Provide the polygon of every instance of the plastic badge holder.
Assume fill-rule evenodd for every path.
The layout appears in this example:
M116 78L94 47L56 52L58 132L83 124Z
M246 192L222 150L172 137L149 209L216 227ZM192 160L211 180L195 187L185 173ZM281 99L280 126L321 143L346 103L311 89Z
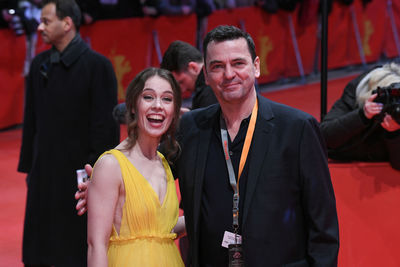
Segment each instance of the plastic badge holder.
M77 183L80 184L85 182L89 180L89 178L85 170L86 169L78 169L80 170L76 170L77 176Z

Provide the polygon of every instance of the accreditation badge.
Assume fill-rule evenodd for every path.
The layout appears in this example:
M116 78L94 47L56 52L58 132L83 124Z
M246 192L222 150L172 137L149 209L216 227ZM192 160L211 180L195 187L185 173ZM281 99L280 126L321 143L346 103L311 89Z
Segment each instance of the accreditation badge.
M229 263L229 267L244 267L244 260L243 255L242 244L230 244L228 247Z
M239 235L225 230L223 240L221 246L227 248L228 248L229 263L229 267L243 267L244 263L242 247L241 242L242 244L242 237Z

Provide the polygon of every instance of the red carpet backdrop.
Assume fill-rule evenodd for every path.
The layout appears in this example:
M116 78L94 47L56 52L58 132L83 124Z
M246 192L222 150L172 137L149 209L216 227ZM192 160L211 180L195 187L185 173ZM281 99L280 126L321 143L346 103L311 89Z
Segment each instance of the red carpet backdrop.
M388 163L357 163L347 164L330 162L329 166L336 195L340 232L341 245L339 257L339 267L400 267L399 243L400 239L400 215L398 206L400 202L400 172L393 170ZM276 14L269 14L257 8L243 8L232 10L221 10L214 13L208 19L208 30L220 24L232 24L247 30L254 38L261 61L261 76L258 83L267 83L283 78L310 74L318 63L318 18L307 14L315 14L316 6L310 6L306 9L297 8L293 13L280 11ZM99 21L92 25L82 27L81 34L93 49L107 56L112 62L117 75L120 101L124 101L124 90L132 78L142 69L149 66L159 66L160 56L166 49L171 41L178 39L194 44L196 31L196 17L191 15L182 17L136 18L119 20ZM351 7L334 3L329 19L328 60L330 70L355 64L376 62L383 54L392 59L400 55L395 44L393 30L385 0L374 0L364 8L359 0L355 0ZM0 227L2 234L0 238L0 267L22 266L21 259L22 235L26 193L25 175L16 172L21 136L21 130L0 131ZM22 73L25 51L25 37L14 37L12 30L0 30L0 129L22 123L24 84ZM319 119L320 109L319 82L285 90L263 93L270 99L304 110ZM328 81L328 109L340 95L345 85L352 77ZM395 15L395 24L400 30L400 0L393 0L392 9ZM48 48L40 39L37 46L37 53ZM126 128L122 127L122 137L126 137ZM356 32L361 35L357 43Z
M254 37L258 54L261 60L261 76L258 83L268 83L282 78L309 74L313 71L315 62L319 62L318 55L318 17L316 13L317 7L315 3L304 8L300 6L293 12L280 11L273 15L255 7L241 8L230 10L218 10L208 17L208 30L220 24L231 24L243 28ZM151 66L159 66L160 57L172 41L177 39L194 44L196 33L196 15L179 17L136 18L117 20L99 21L91 25L82 27L81 35L95 50L105 55L112 61L117 75L120 101L124 100L124 91L130 80L143 68ZM396 48L392 26L385 0L374 0L363 9L362 0L356 0L352 6L340 5L335 0L329 17L328 42L328 70L350 65L377 61L383 54L390 58L397 57L399 53ZM25 52L25 37L14 37L12 30L0 30L0 129L8 127L22 122L23 99L23 83L22 70ZM396 25L400 30L400 0L394 0L392 8ZM37 53L48 47L39 40L37 47ZM359 33L360 38L357 43L356 33ZM317 1L307 1L312 3Z

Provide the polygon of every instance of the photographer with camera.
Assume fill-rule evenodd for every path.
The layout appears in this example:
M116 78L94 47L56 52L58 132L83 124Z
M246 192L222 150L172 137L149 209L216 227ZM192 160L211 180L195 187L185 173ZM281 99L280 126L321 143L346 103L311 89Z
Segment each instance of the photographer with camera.
M329 158L337 160L348 161L389 161L393 168L400 170L400 84L395 84L400 82L400 65L393 63L389 63L362 74L351 81L347 84L341 97L334 104L332 108L325 117L321 123L320 127L327 144Z
M1 10L3 20L8 23L9 28L13 30L14 34L17 36L25 36L26 44L26 53L23 72L23 77L27 76L29 72L29 68L32 61L35 56L36 45L37 41L37 28L40 22L41 4L42 0L17 0L19 1L14 1Z

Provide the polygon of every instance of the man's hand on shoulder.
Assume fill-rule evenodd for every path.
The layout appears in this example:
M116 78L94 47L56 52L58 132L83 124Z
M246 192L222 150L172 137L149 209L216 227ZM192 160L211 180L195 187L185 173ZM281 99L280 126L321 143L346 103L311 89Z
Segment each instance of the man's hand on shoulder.
M185 113L189 112L190 110L190 109L185 107L181 107L180 112L180 116L181 116Z
M87 190L90 183L90 178L89 180L83 183L80 183L78 186L78 190L75 194L75 199L78 200L76 207L76 209L78 212L77 214L80 216L84 214L87 210ZM91 176L93 170L91 165L87 164L85 165L85 169L89 177Z

